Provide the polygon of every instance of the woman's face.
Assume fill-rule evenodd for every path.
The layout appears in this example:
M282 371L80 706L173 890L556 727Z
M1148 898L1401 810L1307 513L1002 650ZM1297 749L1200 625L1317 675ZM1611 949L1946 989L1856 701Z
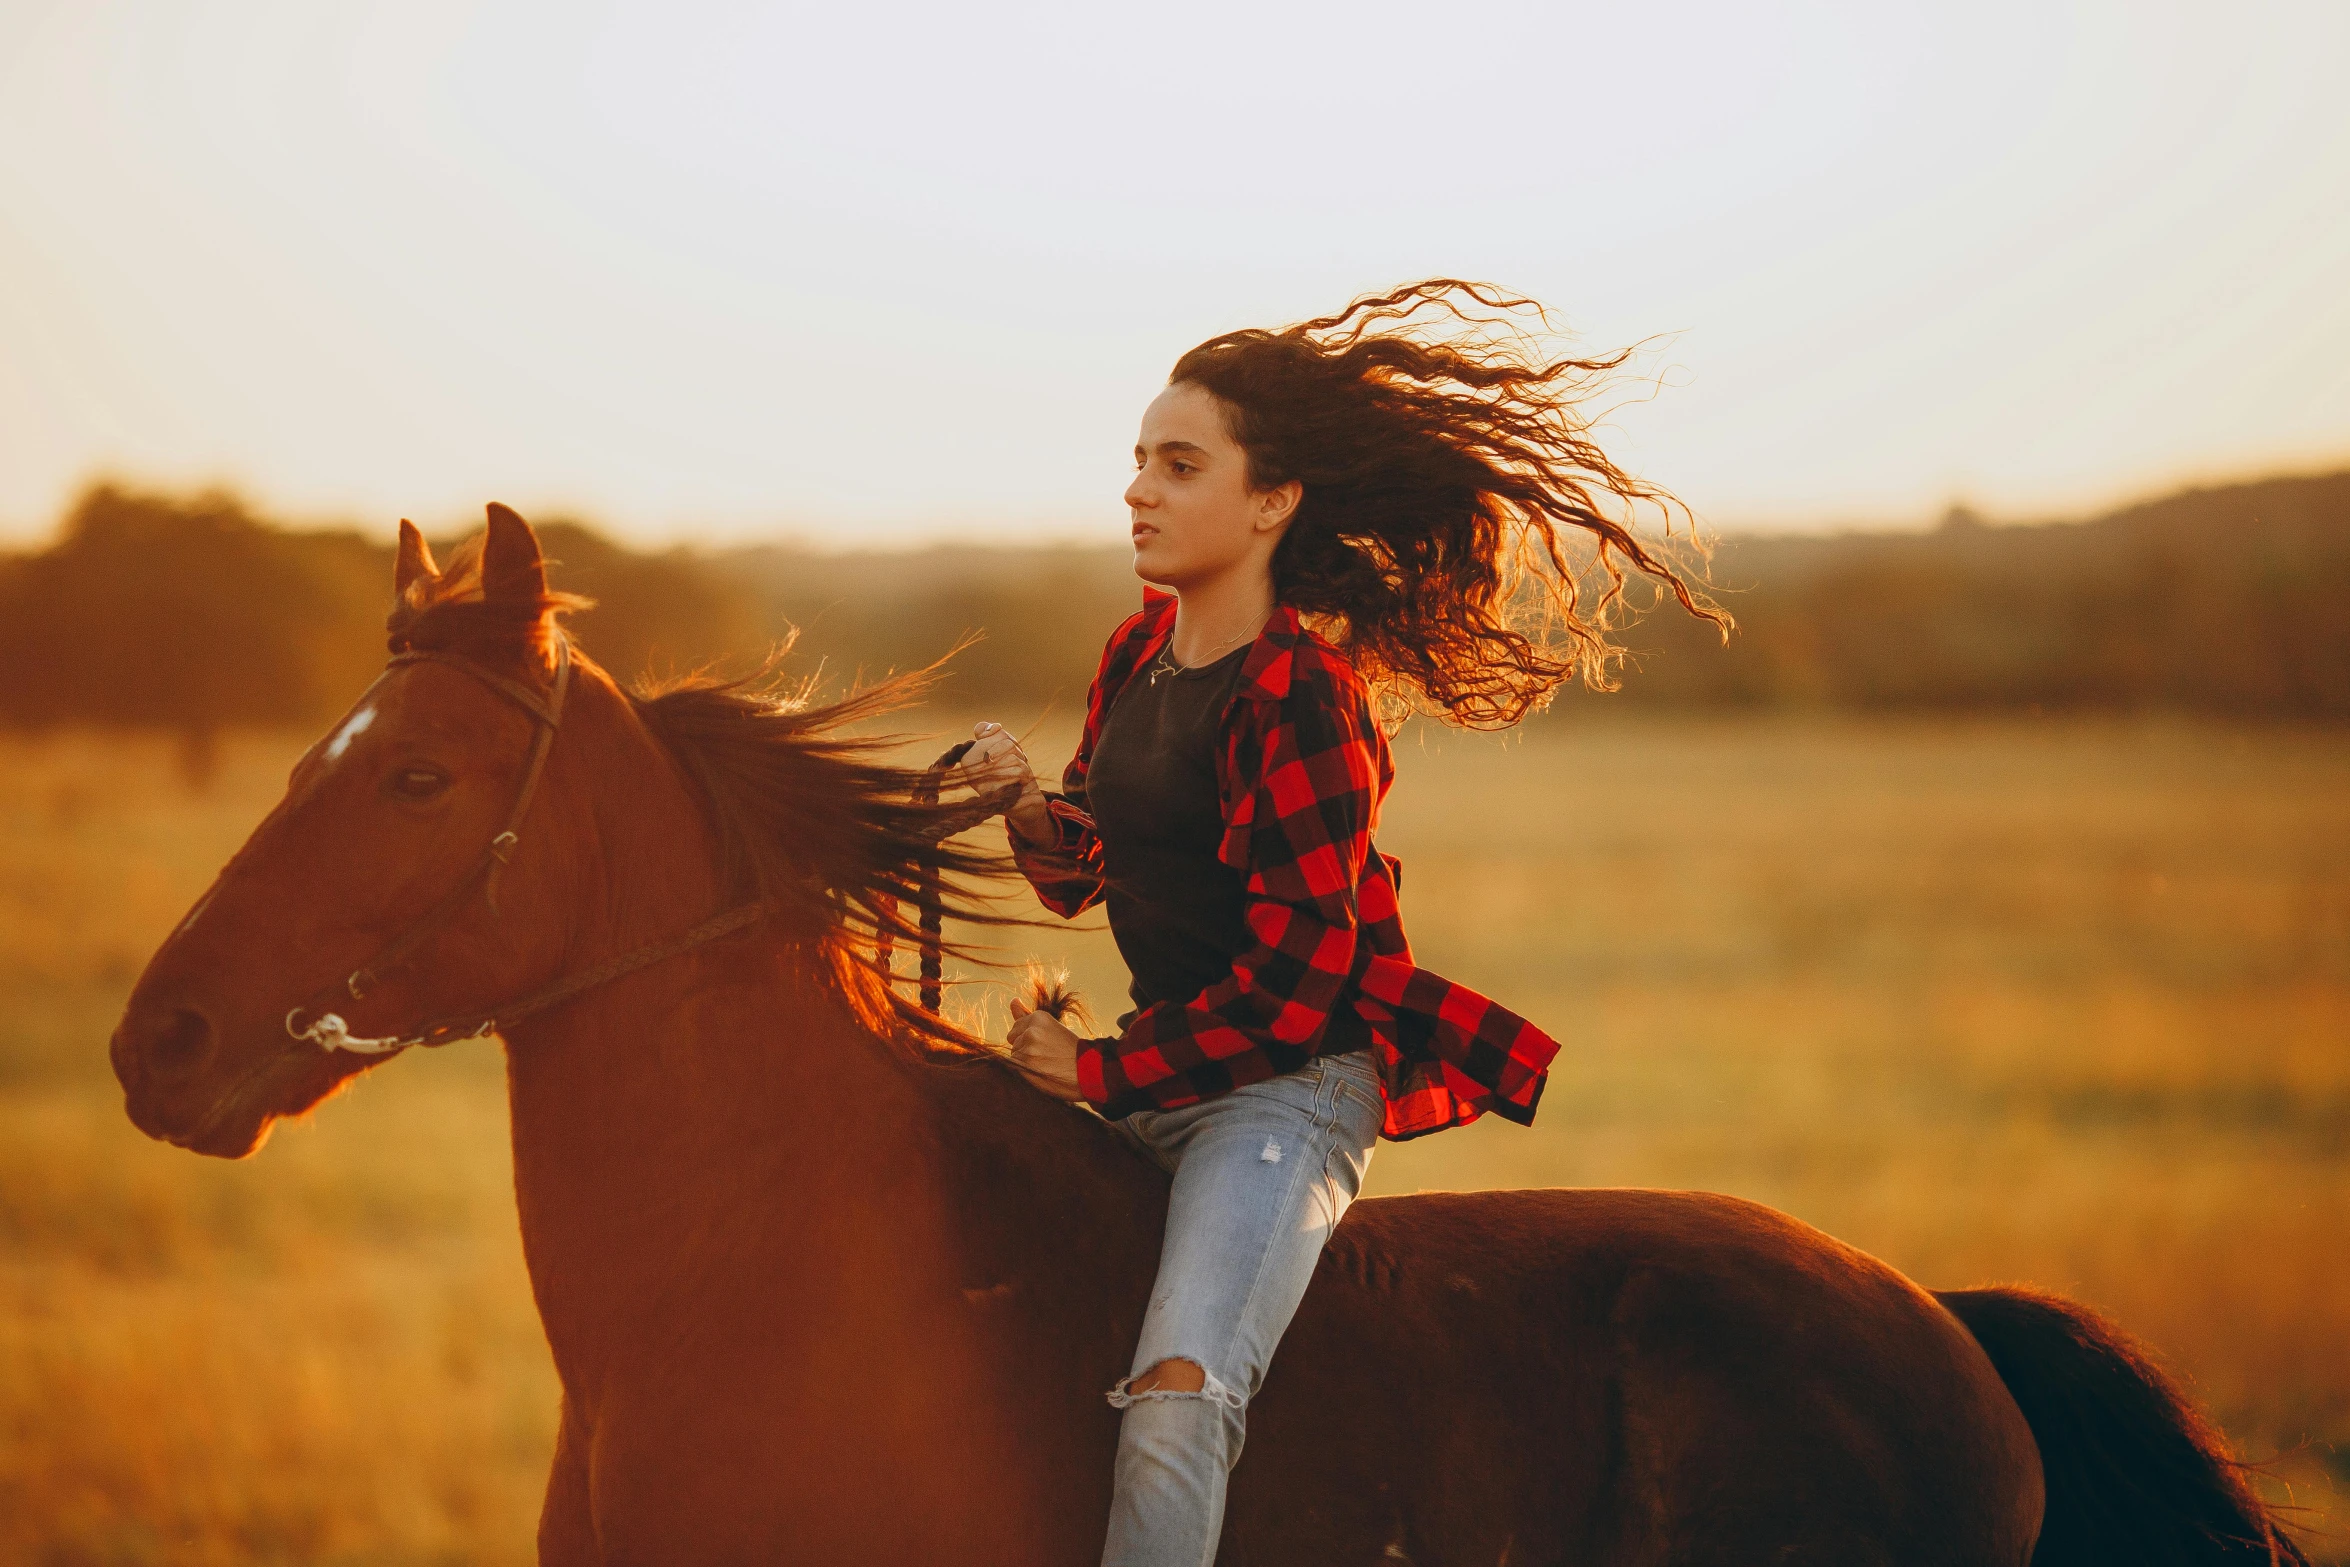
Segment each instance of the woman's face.
M1295 480L1262 492L1250 489L1246 454L1227 429L1223 408L1213 395L1192 383L1176 383L1163 390L1145 411L1135 452L1137 475L1124 494L1131 515L1136 574L1144 580L1179 590L1257 564L1269 574L1271 556L1302 492Z

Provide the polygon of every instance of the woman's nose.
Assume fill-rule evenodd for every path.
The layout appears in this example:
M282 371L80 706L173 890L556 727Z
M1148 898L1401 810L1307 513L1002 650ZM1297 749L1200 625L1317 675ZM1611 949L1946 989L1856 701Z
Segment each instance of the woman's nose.
M1135 478L1126 488L1123 499L1130 508L1143 508L1156 503L1145 485L1145 475L1137 474Z

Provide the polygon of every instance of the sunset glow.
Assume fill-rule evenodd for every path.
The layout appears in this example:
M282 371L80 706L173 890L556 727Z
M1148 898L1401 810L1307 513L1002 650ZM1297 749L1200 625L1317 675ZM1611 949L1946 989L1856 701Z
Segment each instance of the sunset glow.
M1438 272L1497 279L1545 300L1593 347L1659 338L1645 366L1668 384L1615 417L1620 454L1722 525L1926 521L1955 498L2004 516L2079 510L2182 481L2326 464L2350 451L2350 114L2340 108L2350 15L2333 3L1573 7L747 7L418 3L0 4L0 537L37 538L88 479L235 484L278 513L369 522L476 515L483 499L579 511L637 539L1116 536L1136 415L1179 351L1218 329L1296 319L1398 279Z

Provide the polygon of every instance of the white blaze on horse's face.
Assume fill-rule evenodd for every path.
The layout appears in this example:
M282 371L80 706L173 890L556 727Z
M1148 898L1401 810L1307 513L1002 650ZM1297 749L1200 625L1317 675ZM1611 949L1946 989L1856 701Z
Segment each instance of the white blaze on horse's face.
M371 726L376 716L376 710L372 704L360 709L329 740L324 752L324 759L330 762L339 760L355 738Z

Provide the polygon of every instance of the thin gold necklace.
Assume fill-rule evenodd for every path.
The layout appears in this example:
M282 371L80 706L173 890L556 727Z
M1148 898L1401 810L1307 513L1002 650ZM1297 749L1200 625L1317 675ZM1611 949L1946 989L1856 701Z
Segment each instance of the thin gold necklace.
M1158 659L1148 671L1149 684L1154 687L1160 674L1180 674L1189 668L1204 667L1213 657L1245 640L1253 639L1271 617L1269 612L1247 631L1211 648L1209 657L1203 659L1200 665L1188 666L1175 661L1172 654L1172 632Z

